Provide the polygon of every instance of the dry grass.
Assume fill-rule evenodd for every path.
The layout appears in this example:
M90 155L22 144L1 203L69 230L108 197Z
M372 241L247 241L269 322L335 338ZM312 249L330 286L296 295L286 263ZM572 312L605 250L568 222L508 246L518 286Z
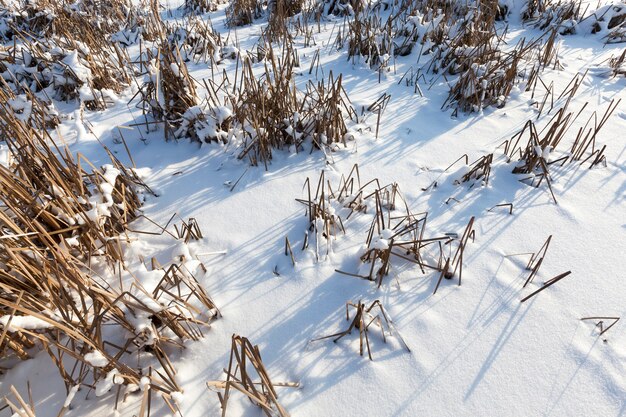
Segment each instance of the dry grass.
M215 11L217 10L218 2L211 0L186 0L182 6L183 10L186 15L193 15L202 14Z
M592 19L592 33L605 33L604 39L607 44L620 43L626 42L626 3L618 3L614 4L609 4L601 7L586 18Z
M136 280L126 287L121 283L121 273L125 269L124 248L129 239L124 234L142 203L141 192L151 192L130 169L126 169L110 152L111 163L98 169L82 156L74 158L69 150L56 147L44 129L33 129L4 106L0 119L0 132L5 139L12 156L11 167L0 166L0 246L0 315L4 321L0 341L1 359L7 364L16 359L28 359L41 350L48 353L69 390L76 386L99 390L118 385L141 386L145 380L144 395L159 394L174 413L176 406L171 399L171 392L180 391L174 376L175 371L166 354L166 347L181 347L181 341L187 339L197 340L202 336L201 327L217 317L217 308L185 266L184 260L163 268L153 260L153 270L162 271L163 279L149 291ZM158 366L152 364L149 372L137 358L141 352L149 352ZM187 222L185 237L198 236L198 228ZM103 277L102 273L120 276L120 285L114 285ZM110 334L127 335L123 345ZM138 317L145 317L147 326L138 325ZM117 332L103 331L117 325ZM104 362L93 362L94 355Z
M187 44L188 34L184 29L182 34L177 34L175 30L168 38L166 34L166 26L161 27L160 40L155 54L151 49L147 49L139 64L141 69L145 69L144 82L131 101L138 96L139 100L137 107L142 110L147 131L152 130L148 127L152 124L164 124L165 139L178 139L184 137L198 140L198 136L193 129L196 125L192 117L204 117L201 111L191 110L201 103L196 91L196 81L190 76L187 68L185 56L194 55L196 51L201 55L216 51L210 49L215 45L206 39L202 40L196 38L202 45L195 43ZM183 43L183 50L178 46L179 41Z
M326 245L326 256L331 250L332 238L340 232L346 233L349 218L356 213L366 214L368 209L373 207L373 218L365 238L365 249L360 258L363 265L368 265L366 274L335 270L339 273L375 282L379 288L390 273L395 262L402 262L416 265L424 275L427 270L440 272L439 283L443 277L450 279L457 274L461 285L463 254L469 239L474 239L473 218L469 222L461 238L455 234L432 237L425 237L428 213L412 213L402 195L398 185L394 183L382 186L376 178L362 185L358 167L356 164L346 178L343 174L336 189L321 172L314 195L312 192L311 181L307 179L304 186L307 198L296 200L305 206L309 224L302 249L305 250L314 244L316 258L320 259L320 248ZM487 180L489 157L477 161L473 175ZM309 238L309 231L315 239ZM483 170L479 177L478 170Z
M581 165L587 161L591 161L589 169L602 163L606 166L606 158L604 154L607 145L599 147L597 139L600 132L619 104L621 100L612 100L600 117L597 112L593 111L584 125L580 127L570 146L568 152L556 159L551 159L551 156L568 135L569 130L588 105L586 102L576 113L568 110L570 104L582 82L585 75L577 74L555 100L562 100L563 104L554 114L543 129L539 130L532 120L528 120L522 129L509 140L504 142L504 151L509 159L519 156L519 160L512 173L529 175L519 181L526 182L537 187L545 180L555 203L557 203L556 197L552 189L549 166L558 162L562 166L566 163L581 161ZM549 113L554 107L555 96L552 88L549 88L539 108L539 116L550 102ZM527 137L526 144L520 141Z
M522 13L522 19L540 30L546 30L553 27L559 33L563 35L572 34L575 32L575 23L581 20L583 13L581 1L564 0L549 1L529 0L525 8Z
M397 336L405 349L410 353L410 349L394 326L393 322L379 300L376 300L368 306L360 301L356 304L350 301L346 303L346 320L351 322L349 327L344 331L310 340L312 342L332 338L334 343L346 336L351 334L355 328L359 333L359 351L361 356L363 356L364 350L364 346L367 350L369 359L373 360L370 347L369 336L370 328L373 324L380 329L384 341L386 344L386 333ZM350 307L356 310L354 317L351 321L349 311ZM378 309L379 314L374 314L375 309Z
M532 271L522 287L525 287L532 282L534 278L538 273L541 266L544 260L552 238L552 235L550 235L539 250L538 252L532 254L530 259L525 269Z
M536 61L543 63L535 71L548 65L554 57L553 49L549 49L544 57L538 56L541 50L543 37L533 42L520 41L515 48L508 50L504 41L506 30L496 28L497 21L503 19L507 12L497 1L488 0L469 4L425 0L416 2L402 1L394 3L374 3L354 14L354 19L347 19L337 32L335 43L338 47L347 46L349 60L362 56L368 66L380 72L390 70L397 56L405 56L418 51L417 66L408 70L412 75L406 78L407 85L414 85L417 93L419 79L425 82L425 74L433 75L431 86L441 77L447 80L449 75L458 76L451 86L448 98L442 107L464 112L475 112L489 106L503 107L514 86L533 73L529 70ZM426 59L426 63L420 64L422 58Z
M621 317L607 316L595 316L591 317L584 317L579 320L584 321L592 320L596 322L596 327L599 327L599 336L603 335L609 330L619 321ZM612 323L605 327L604 320L610 320ZM608 340L604 339L605 343Z
M84 13L70 12L63 8L54 17L55 24L45 36L37 36L35 30L26 25L14 26L12 33L15 41L20 40L0 55L0 60L10 65L9 78L5 78L4 89L8 88L16 95L25 94L45 103L52 98L63 101L71 101L78 100L89 109L104 109L108 103L109 91L119 93L131 83L132 74L128 66L130 60L126 52L116 44L110 42L106 31L90 22L84 22L88 15ZM0 65L8 68L5 63Z
M463 175L460 179L454 182L458 184L468 182L472 182L470 187L474 185L476 181L480 181L483 185L488 185L491 169L491 165L493 161L493 154L489 154L480 158L472 164L468 172Z
M258 346L254 345L244 337L233 334L228 368L224 370L226 377L226 381L207 381L207 387L211 390L216 388L225 391L217 393L222 409L222 417L226 416L228 403L233 390L244 394L252 403L260 408L266 416L271 417L277 416L288 417L289 413L279 404L276 387L299 387L298 383L273 383L270 378L262 360Z
M273 0L268 3L267 11L268 13L268 24L263 30L263 36L267 42L271 43L275 42L292 43L292 38L290 25L291 17L303 11L304 0Z
M366 2L362 0L327 0L320 3L325 14L330 14L338 16L353 16L359 13L364 10L367 6Z
M621 76L626 76L626 48L622 53L615 57L611 57L609 60L608 65L610 69L612 77Z
M162 107L165 126L166 138L172 137L176 137L175 131L182 125L183 115L192 107L196 106L199 101L196 91L194 80L190 76L185 63L178 48L170 42L162 42L159 49L159 55L160 59L159 68L160 72L159 77L162 96Z
M208 63L215 64L219 58L217 58L223 45L223 41L219 33L214 30L209 21L196 18L190 18L184 22L166 26L167 38L169 42L177 47L182 57L184 62L192 61L197 64L200 63Z
M340 32L335 43L339 46L343 45L344 37L347 41L348 58L364 57L367 65L372 69L379 70L386 68L390 65L390 60L394 52L394 47L392 29L392 21L388 20L384 21L380 16L365 11L361 13L356 13L354 19L348 22L346 33Z
M108 91L121 92L134 78L126 51L108 39L112 33L139 23L143 15L122 1L82 2L69 9L58 3L38 1L24 4L23 15L32 17L16 23L10 32L2 35L20 41L0 53L0 67L12 70L0 87L0 132L7 142L11 156L9 167L0 166L0 227L2 231L0 259L0 313L2 317L1 358L6 365L29 358L41 350L47 352L65 382L67 390L78 388L95 389L98 396L118 386L143 387L141 415L148 415L154 391L175 414L177 406L171 394L180 390L168 354L186 339L198 340L202 335L202 328L220 313L185 264L186 258L161 267L153 258L151 269L163 277L153 288L144 288L127 268L124 248L129 243L128 226L137 216L143 193L152 191L108 151L112 162L99 169L79 154L76 158L65 148L58 148L46 130L59 123L52 100L77 100L88 109L104 109L108 103ZM158 5L153 2L143 35L160 41L155 64L160 71L153 85L141 91L172 135L179 130L185 113L196 104L195 86L186 69L185 58L212 59L221 44L208 25L190 21L182 37L170 32L171 42L166 37L166 28L159 18ZM196 223L190 220L179 229L180 239L186 241L203 236ZM104 277L120 275L116 286ZM130 274L132 279L123 283L122 274ZM142 60L139 67L148 68L147 63ZM147 354L151 360L137 360ZM119 328L111 334L111 326Z
M231 27L242 26L250 24L256 19L260 18L264 11L262 2L258 0L233 0L231 2L226 10L226 24Z
M243 142L239 158L248 158L252 165L262 164L266 166L272 158L272 150L290 148L296 152L300 151L306 141L312 141L316 148L333 150L339 144L346 146L346 119L357 120L356 115L343 88L341 76L337 78L330 74L327 82L309 83L304 92L297 90L294 80L294 68L299 65L297 54L287 45L279 54L268 44L265 51L264 72L258 79L254 74L251 60L247 57L243 61L235 91L231 96L233 117L240 129Z

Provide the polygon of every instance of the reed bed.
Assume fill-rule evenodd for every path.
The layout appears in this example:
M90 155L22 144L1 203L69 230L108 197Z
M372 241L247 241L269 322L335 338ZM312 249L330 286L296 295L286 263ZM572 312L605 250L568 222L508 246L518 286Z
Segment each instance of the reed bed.
M534 74L531 70L539 61L542 65L535 67L535 72L547 66L555 57L554 52L541 56L545 43L553 47L554 40L544 36L529 43L523 38L516 47L509 49L504 40L507 31L496 26L497 22L505 18L509 10L495 1L488 0L467 4L423 0L416 2L372 3L345 20L344 24L338 28L335 43L336 47L346 47L349 60L362 57L367 65L381 74L390 70L398 56L417 54L417 65L408 70L407 84L418 86L418 79L426 83L425 75L431 75L431 86L441 78L453 77L448 97L442 108L452 108L454 116L459 111L466 113L477 112L488 106L502 107L515 86Z
M73 15L65 13L54 17L57 22L50 34L38 36L36 30L26 25L12 26L13 45L6 48L0 56L0 69L4 70L3 83L1 87L15 95L25 95L31 102L38 101L43 104L50 103L51 99L63 101L77 101L89 109L103 109L107 107L111 95L120 92L129 85L132 79L132 73L129 68L130 59L124 49L109 41L107 33L98 26L80 21L74 21ZM86 19L82 14L80 19Z
M6 367L19 360L27 360L42 351L48 354L65 383L68 394L80 389L95 390L96 396L105 395L108 391L126 386L127 392L142 391L146 405L154 391L174 413L177 407L173 393L181 390L175 379L175 370L166 352L183 347L181 342L186 339L197 340L202 337L201 327L208 325L220 312L194 277L184 258L164 267L153 260L152 271L163 278L151 288L144 287L137 278L123 284L122 274L128 272L124 249L130 240L126 232L138 214L143 194L151 191L132 170L125 167L109 151L110 163L98 169L80 154L76 158L65 148L58 148L44 128L34 129L3 104L0 114L0 129L12 156L10 166L0 165L0 328L0 359ZM201 235L196 223L190 221L183 225L181 238L187 240ZM119 284L113 284L115 275L119 275ZM152 360L142 359L147 353Z

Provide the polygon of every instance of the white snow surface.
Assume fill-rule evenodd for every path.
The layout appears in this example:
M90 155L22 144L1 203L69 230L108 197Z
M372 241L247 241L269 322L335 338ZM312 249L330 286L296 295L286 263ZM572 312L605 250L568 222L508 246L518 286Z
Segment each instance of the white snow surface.
M160 196L148 196L143 213L164 226L173 213L197 220L205 238L185 245L167 236L140 235L127 249L130 270L141 271L140 257L156 257L162 264L179 259L202 261L208 272L194 274L223 313L198 342L185 342L185 350L170 352L182 391L173 395L184 417L218 416L221 412L217 395L206 388L205 381L223 379L233 333L248 337L259 348L270 377L276 382L299 382L299 388L277 388L280 403L294 416L619 416L626 415L626 309L624 305L626 260L626 79L588 74L570 108L577 110L588 101L584 119L594 110L602 113L612 99L624 99L596 140L606 147L607 166L574 163L550 165L556 205L544 183L536 189L521 182L498 146L519 131L527 120L538 117L529 91L509 97L504 107L456 117L440 109L449 88L441 78L422 97L398 81L415 61L415 54L399 58L381 77L362 62L347 60L346 52L332 49L334 21L327 21L315 36L318 46L304 47L298 37L301 65L295 83L304 87L315 51L320 47L322 69L344 75L344 86L355 108L367 107L385 92L392 95L375 140L376 116L366 117L349 131L354 140L332 153L276 151L267 170L236 159L237 150L216 144L202 145L163 140L163 131L150 132L128 129L122 131L142 177ZM371 206L365 214L356 213L345 222L346 234L336 233L329 250L321 243L319 261L312 250L301 251L308 220L296 198L305 198L302 186L308 176L315 184L322 169L334 186L357 162L363 182L378 178L381 184L397 183L412 212L428 212L427 235L461 234L470 218L475 215L476 241L469 241L463 260L463 281L445 280L433 296L439 274L406 262L395 262L379 289L375 283L336 272L367 270L360 260L371 219ZM63 406L73 405L64 416L112 416L120 377L112 370L96 385L95 390L71 388L69 396L49 357L44 353L13 366L0 380L0 394L8 393L12 384L23 393L29 380L38 417L56 416ZM564 69L543 71L541 80L561 92L576 73L604 65L608 58L622 52L624 45L603 45L600 36L579 34L561 38L560 61ZM107 145L124 162L130 165L123 145L114 143L114 127L137 122L125 103L137 91L132 86L112 108L83 114L94 135L80 133L71 150L85 154L96 164L107 160L97 140ZM406 352L398 338L389 334L385 344L377 327L370 334L373 361L359 354L358 331L336 342L310 340L347 329L346 301L367 303L380 300L412 352ZM469 169L461 164L444 173L444 169L465 153L471 162L493 151L494 157L489 185L454 184ZM536 280L523 289L530 252L536 252L550 234L554 238ZM111 189L119 172L107 166L93 217L106 216ZM147 380L126 388L129 397L117 405L120 415L137 415ZM237 394L231 394L228 416L261 416L261 411ZM238 51L252 48L262 27L261 22L237 29ZM595 321L580 321L589 316L622 316L611 330L601 336ZM523 304L519 301L551 278L568 270L571 275ZM14 316L9 329L37 329L48 325L39 319ZM188 63L191 76L199 80L212 74L206 65ZM224 5L210 17L215 28L226 34ZM541 35L513 22L509 37ZM58 128L65 138L76 138L76 123L69 120ZM393 232L384 228L374 243L383 250ZM143 270L139 275L148 290L160 278ZM171 415L168 408L154 400L151 416ZM296 265L283 253L286 235L295 251ZM153 224L141 219L133 223L133 230L154 230ZM545 160L559 158L558 151L536 149ZM236 61L225 59L218 70L234 71ZM135 327L148 330L148 317L136 317ZM218 122L232 115L226 107L217 109ZM89 361L98 367L106 365L95 351ZM487 210L502 203L514 203L512 216L506 208ZM543 127L554 113L542 115L537 123ZM572 128L565 140L572 141L577 128ZM8 157L1 147L0 164Z
M109 362L107 358L99 351L94 351L86 354L84 357L87 362L91 364L95 367L105 367L108 363Z
M51 326L48 322L43 320L36 317L28 316L11 316L8 315L0 317L0 324L4 327L8 327L8 331L18 331L21 329L29 330L42 329L50 328Z

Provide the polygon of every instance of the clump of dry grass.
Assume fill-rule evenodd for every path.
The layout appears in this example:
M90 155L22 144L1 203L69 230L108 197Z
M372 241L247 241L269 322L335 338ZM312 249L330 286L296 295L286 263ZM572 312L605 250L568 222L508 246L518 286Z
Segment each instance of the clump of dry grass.
M43 99L34 94L31 90L23 89L18 95L5 80L0 79L0 102L5 103L5 111L8 111L24 122L32 127L37 127L42 126L48 129L55 128L60 122L59 115L52 101Z
M175 137L180 138L189 138L193 141L201 143L209 143L214 142L226 144L231 136L233 120L232 113L228 107L222 106L212 107L204 105L191 107L182 115L182 122L175 133Z
M342 84L342 74L335 78L331 71L326 84L323 80L317 83L310 82L307 86L303 101L302 112L303 116L302 131L305 135L312 137L315 144L321 148L325 146L335 146L340 143L347 147L347 140L351 139L348 134L346 120L359 121Z
M612 77L621 76L626 76L626 48L624 51L616 57L611 57L608 62L608 66L610 69Z
M295 143L296 138L294 125L300 122L298 113L299 107L298 93L293 80L293 68L295 64L293 55L287 53L281 63L272 55L268 67L266 62L265 76L260 79L255 78L250 60L246 59L243 64L241 83L238 93L238 101L234 113L235 117L243 128L244 140L244 148L238 158L248 157L253 165L260 163L266 164L272 157L272 149L291 145Z
M198 98L193 80L190 76L185 63L178 48L170 42L162 42L159 49L160 61L160 75L159 75L163 97L163 113L166 124L166 138L171 136L176 137L175 133L177 128L182 124L183 115L192 107L198 104Z
M520 55L514 53L509 59L498 58L484 64L473 63L471 67L461 74L456 84L455 83L451 89L443 107L453 107L455 111L460 110L466 113L481 111L484 107L493 106L500 108L504 106L508 97L518 78L518 67Z
M335 214L335 210L331 203L331 197L327 193L327 188L324 171L322 171L316 187L315 196L311 192L311 182L309 178L305 181L304 187L307 191L307 199L295 199L300 203L306 206L306 212L309 223L307 234L307 238L305 241L305 247L308 246L308 233L312 232L315 237L316 254L318 258L320 236L326 239L329 249L332 236L336 236L340 230L345 234L345 229L341 217Z
M231 27L242 26L250 24L256 19L260 18L264 11L262 2L258 0L233 0L231 2L226 10L226 24Z
M366 8L367 4L364 0L328 0L323 2L322 3L322 7L325 13L326 14L330 14L338 16L354 16L356 15Z
M360 56L364 57L369 67L378 70L382 69L389 66L391 57L394 52L394 47L391 20L383 21L381 17L365 11L361 13L356 13L354 19L348 23L347 31L345 35L339 33L337 43L342 44L342 35L346 37L348 44L347 46L349 58Z
M222 390L223 394L218 392L218 396L222 410L222 416L226 415L228 404L232 390L238 391L246 396L252 403L260 408L267 417L272 417L276 416L285 417L289 416L288 412L279 404L276 387L298 387L299 383L276 383L271 380L263 363L258 346L252 344L247 338L233 334L228 368L224 370L226 377L226 381L207 381L207 387L211 390L216 388Z
M524 38L510 51L502 51L499 45L500 39L494 35L493 39L487 39L485 44L466 50L460 62L471 63L469 67L460 74L456 82L451 88L442 108L453 108L455 116L459 110L466 113L477 112L489 106L503 107L514 88L522 81L527 81L528 86L535 83L540 70L552 64L558 65L557 55L556 32L552 31L545 42L540 38L528 44ZM489 43L496 38L496 44Z
M212 12L217 10L218 2L211 0L186 0L182 6L183 10L186 15L193 14L203 14L208 12Z
M290 18L295 15L303 11L304 0L270 0L267 7L268 19L267 25L263 30L263 36L266 42L270 43L275 42L292 43L293 41L290 29Z
M562 35L574 34L576 30L576 24L581 20L583 13L581 1L564 0L549 1L529 0L526 6L522 11L522 20L541 30L545 30L552 28Z
M333 150L338 144L346 144L346 118L356 119L356 115L342 86L342 77L335 78L330 73L328 81L308 85L304 93L296 88L294 80L294 69L298 64L298 59L294 50L288 47L279 54L268 44L265 53L264 72L260 78L255 77L250 58L244 58L241 74L232 100L233 116L238 125L243 143L239 158L248 158L253 165L262 164L266 165L272 158L272 150L289 148L296 152L301 149L306 140L311 140L316 148Z
M545 133L541 136L534 123L529 120L521 131L512 138L505 148L505 153L511 159L516 152L519 152L520 158L518 163L513 170L513 173L520 174L532 174L529 178L533 184L537 178L536 188L545 180L555 203L557 203L556 198L552 189L548 161L550 153L554 151L563 138L567 130L574 118L574 114L566 111L567 105L558 111L549 123L548 128L543 130ZM518 147L519 140L523 137L526 132L529 136L526 145L523 149Z
M360 355L363 356L364 350L366 346L369 359L373 360L370 347L369 336L370 328L373 324L379 327L384 341L386 344L386 333L397 336L405 349L410 353L410 349L394 326L393 322L379 300L376 300L368 306L360 301L356 304L350 301L346 303L346 320L351 322L349 327L344 331L326 336L324 336L311 340L311 342L332 338L335 343L342 338L351 334L353 330L357 330L359 334ZM356 310L353 319L350 321L349 307L351 307ZM378 309L379 314L373 314L374 309Z
M168 42L177 47L182 57L183 61L187 62L190 60L196 63L209 63L214 64L220 60L221 49L224 44L220 34L214 30L209 21L205 21L197 18L191 18L180 24L168 25L166 28Z
M140 64L145 69L144 82L134 97L140 96L137 106L142 109L147 127L151 124L163 124L166 139L178 139L191 132L195 125L194 118L201 118L196 108L199 103L194 79L190 76L187 67L180 50L175 41L170 41L163 36L155 55L148 49ZM152 120L147 119L149 115Z
M459 179L454 181L457 184L469 182L473 182L470 187L474 185L477 180L486 185L488 184L491 170L491 165L493 161L493 153L484 156L475 161L470 167L468 171Z

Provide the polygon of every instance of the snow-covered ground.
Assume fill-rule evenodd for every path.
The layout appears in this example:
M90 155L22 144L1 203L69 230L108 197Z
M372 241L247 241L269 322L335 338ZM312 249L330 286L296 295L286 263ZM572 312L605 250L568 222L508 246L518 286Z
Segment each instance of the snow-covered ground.
M451 110L440 110L450 88L443 77L421 85L423 96L399 81L416 60L416 53L399 59L382 75L333 47L336 18L329 18L314 35L317 45L306 47L296 38L300 60L295 83L301 87L316 75L308 70L318 48L324 75L342 73L344 88L358 113L385 93L392 95L375 136L377 114L367 114L351 128L356 139L330 153L276 151L267 170L237 159L235 146L163 140L163 131L147 133L139 128L120 128L142 179L160 195L146 200L144 215L164 226L175 212L183 219L196 218L205 238L184 246L170 237L139 234L127 250L130 268L139 268L139 257L155 257L164 264L184 250L207 266L207 272L196 275L224 316L212 323L201 341L185 343L186 349L171 354L183 392L179 406L184 417L215 416L221 413L218 395L206 387L207 381L224 379L233 334L245 336L258 345L272 381L299 382L299 388L277 388L280 402L293 416L474 416L479 415L524 416L548 415L620 416L626 414L626 281L626 77L606 77L606 59L623 52L624 44L605 45L598 35L578 34L559 38L559 60L563 68L545 70L540 77L559 95L577 73L587 73L569 109L576 112L588 102L582 114L565 136L566 149L594 110L601 116L612 100L624 99L595 140L605 146L606 166L575 162L550 166L556 205L545 183L536 188L518 180L525 176L511 173L517 160L508 161L501 146L531 120L544 127L562 102L539 116L530 92L514 91L503 108L490 107L476 113L451 117ZM412 213L428 212L427 237L461 234L474 216L475 241L469 240L463 258L463 281L444 280L433 295L440 274L397 259L381 285L335 271L362 273L370 269L360 261L374 212L347 214L347 209L335 205L346 231L335 234L328 247L321 237L317 260L314 246L301 250L309 219L297 198L306 198L303 186L308 177L314 187L322 171L335 188L357 163L362 183L378 178L381 185L396 182ZM84 112L84 121L66 120L58 129L73 151L87 154L95 164L107 162L98 140L130 164L117 127L135 123L140 112L127 104L136 90L132 86L106 111ZM66 401L66 392L48 356L43 353L8 370L1 379L2 394L12 385L24 392L29 381L38 417L55 416ZM386 343L373 325L369 333L373 360L359 354L358 330L334 343L330 339L311 341L346 329L345 302L362 300L367 305L379 299L411 352L406 351L397 335L388 334ZM65 416L137 415L140 396L131 396L115 405L115 390L98 398L80 389ZM466 153L470 163L493 152L493 162L489 183L455 183L466 171L463 161L445 169ZM253 48L264 19L252 25L230 30L230 39L237 39L239 51ZM553 240L537 276L527 287L529 253L536 252L551 234ZM227 415L263 415L249 401L233 393ZM508 35L511 40L542 35L512 17ZM601 337L596 322L579 320L591 316L623 317ZM216 30L228 34L223 5L207 15ZM544 282L568 270L572 274L522 304L520 300L542 286ZM191 64L188 71L198 80L212 76L207 64ZM150 222L140 219L133 224L133 230L155 230ZM287 236L293 249L296 265L283 253ZM218 71L234 72L236 61L225 59ZM167 415L169 410L156 401L151 415ZM507 208L489 208L512 202L512 215Z

